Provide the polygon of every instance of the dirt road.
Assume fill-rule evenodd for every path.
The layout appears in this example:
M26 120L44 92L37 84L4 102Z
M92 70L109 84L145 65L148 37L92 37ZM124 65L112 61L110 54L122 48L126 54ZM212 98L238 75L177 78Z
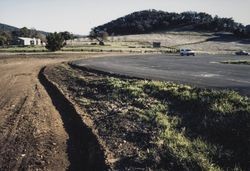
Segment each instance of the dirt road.
M43 66L70 60L85 56L82 54L75 54L71 55L67 54L62 54L58 55L29 55L21 55L17 56L13 55L0 55L0 170L64 170L69 167L70 163L68 159L67 149L67 140L69 136L65 130L62 120L58 111L57 111L45 89L39 81L38 74Z

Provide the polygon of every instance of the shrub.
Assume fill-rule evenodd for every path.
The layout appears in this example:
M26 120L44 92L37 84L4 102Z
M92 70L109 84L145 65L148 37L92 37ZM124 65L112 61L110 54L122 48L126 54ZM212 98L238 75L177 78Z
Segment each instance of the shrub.
M62 34L56 32L54 33L50 33L50 34L46 36L47 41L46 48L50 51L57 51L61 49L65 44L65 41L62 35Z

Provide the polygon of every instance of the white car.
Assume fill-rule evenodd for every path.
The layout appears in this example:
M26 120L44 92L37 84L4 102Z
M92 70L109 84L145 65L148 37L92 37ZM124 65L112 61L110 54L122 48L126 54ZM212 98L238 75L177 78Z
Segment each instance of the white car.
M191 56L189 55L195 56L195 52L193 50L189 49L180 49L180 55L182 56L186 56L184 55L189 56Z

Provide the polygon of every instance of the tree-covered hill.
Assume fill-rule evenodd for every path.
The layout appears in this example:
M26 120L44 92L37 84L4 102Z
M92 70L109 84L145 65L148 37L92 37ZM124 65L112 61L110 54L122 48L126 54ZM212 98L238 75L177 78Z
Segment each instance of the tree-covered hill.
M212 32L222 31L231 32L237 35L244 36L250 33L248 29L248 33L245 26L241 24L236 22L231 18L221 18L217 16L213 16L209 14L202 12L199 13L190 11L181 13L168 12L153 10L145 10L143 11L135 12L125 16L112 21L100 26L93 28L94 31L105 31L109 33L109 35L121 35L140 34L160 31L164 31L179 28L185 28L190 30L205 31L214 31Z
M10 32L19 30L19 28L5 24L0 23L0 31Z
M15 32L21 32L21 28L22 29L27 27L20 28L17 28L17 27L1 23L0 24L0 31L3 32L10 32L8 33ZM44 35L48 35L50 33L43 31L37 30L35 31L37 32ZM33 31L31 30L35 30L35 29L28 29L31 33Z

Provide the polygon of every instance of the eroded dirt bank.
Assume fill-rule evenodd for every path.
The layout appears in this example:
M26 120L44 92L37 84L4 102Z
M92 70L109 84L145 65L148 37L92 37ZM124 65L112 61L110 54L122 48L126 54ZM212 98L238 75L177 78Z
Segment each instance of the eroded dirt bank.
M75 106L84 123L90 127L104 149L105 159L112 170L219 170L247 170L249 167L249 152L248 148L249 140L249 124L250 102L248 97L244 97L233 91L202 89L173 83L122 77L112 74L98 72L85 68L78 69L65 63L63 64L45 68L45 74Z
M68 170L100 170L104 171L108 169L105 163L105 160L102 148L99 143L96 137L92 132L91 128L87 127L73 105L64 95L57 86L50 81L44 73L45 67L41 69L38 77L40 81L47 91L51 98L54 105L59 112L61 116L63 123L65 129L69 136L67 143L67 153L69 158L70 164Z

